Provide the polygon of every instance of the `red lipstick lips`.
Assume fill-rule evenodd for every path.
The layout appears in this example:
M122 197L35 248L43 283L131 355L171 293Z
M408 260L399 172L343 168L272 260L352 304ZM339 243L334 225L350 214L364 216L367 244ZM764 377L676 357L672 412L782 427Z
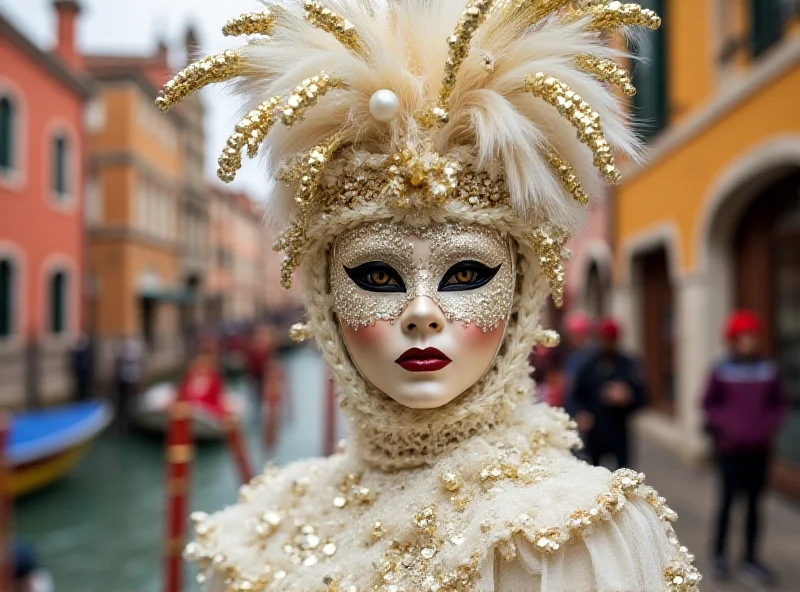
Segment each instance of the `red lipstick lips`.
M429 347L424 349L412 348L403 353L395 362L404 369L411 372L430 372L437 371L444 368L452 362L446 355L436 348Z

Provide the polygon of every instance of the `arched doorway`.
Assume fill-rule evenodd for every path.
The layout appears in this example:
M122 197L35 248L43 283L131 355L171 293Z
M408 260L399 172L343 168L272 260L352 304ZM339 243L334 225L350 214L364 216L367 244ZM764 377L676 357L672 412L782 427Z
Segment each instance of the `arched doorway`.
M800 168L789 171L759 192L744 211L734 231L732 248L734 268L734 302L737 307L752 309L764 320L764 352L778 361L787 393L791 401L791 411L778 440L776 477L782 487L794 495L800 497Z
M640 299L639 313L639 327L641 327L641 344L644 357L644 367L649 389L649 407L669 415L674 414L675 402L675 322L674 293L670 276L668 255L664 245L638 254L634 260L634 269L638 279Z

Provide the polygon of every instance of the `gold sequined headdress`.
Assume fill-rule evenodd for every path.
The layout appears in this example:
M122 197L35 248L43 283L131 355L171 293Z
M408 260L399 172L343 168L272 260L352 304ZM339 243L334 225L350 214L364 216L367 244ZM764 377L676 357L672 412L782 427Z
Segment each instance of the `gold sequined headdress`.
M562 246L582 216L582 207L604 182L620 181L614 153L634 156L638 147L619 108L615 88L628 96L635 92L628 73L614 61L625 53L612 47L613 33L632 26L659 27L659 16L637 5L605 0L331 0L325 5L316 0L289 0L228 21L222 32L230 36L249 36L247 45L199 60L166 84L157 105L164 111L210 83L238 80L238 90L250 100L250 111L241 119L219 158L219 178L230 182L242 164L243 151L253 158L263 146L277 183L271 205L286 219L278 247L285 251L284 285L302 259L313 231L343 213L381 204L391 208L446 208L453 202L480 210L505 210L529 223L530 235L557 302L563 289Z

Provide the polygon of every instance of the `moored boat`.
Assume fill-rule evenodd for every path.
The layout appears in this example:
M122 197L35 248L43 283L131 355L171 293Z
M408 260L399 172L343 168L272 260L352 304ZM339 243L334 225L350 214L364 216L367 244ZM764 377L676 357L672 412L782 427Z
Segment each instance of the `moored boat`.
M166 432L169 422L169 410L177 395L177 388L169 383L161 383L155 385L143 393L139 398L133 413L134 422L140 427L150 431L161 432ZM209 408L201 404L190 402L192 413L191 430L193 438L203 440L221 440L224 436L224 416L218 410ZM246 405L243 399L228 391L224 394L225 408L236 422L240 422L246 410Z
M69 471L79 461L92 441L110 422L113 416L112 406L104 401L85 401L48 409L19 413L12 417L9 438L5 453L12 470L11 487L13 496L21 496L45 487Z

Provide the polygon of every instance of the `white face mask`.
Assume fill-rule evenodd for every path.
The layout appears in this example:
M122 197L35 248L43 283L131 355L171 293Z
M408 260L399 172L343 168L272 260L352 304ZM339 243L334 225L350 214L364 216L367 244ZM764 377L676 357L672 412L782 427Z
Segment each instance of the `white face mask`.
M416 227L392 223L371 223L342 234L334 242L330 276L334 306L350 356L358 369L370 383L402 405L413 408L434 408L447 404L476 383L491 366L502 342L514 294L515 280L512 251L509 241L496 232L479 226L444 224Z

